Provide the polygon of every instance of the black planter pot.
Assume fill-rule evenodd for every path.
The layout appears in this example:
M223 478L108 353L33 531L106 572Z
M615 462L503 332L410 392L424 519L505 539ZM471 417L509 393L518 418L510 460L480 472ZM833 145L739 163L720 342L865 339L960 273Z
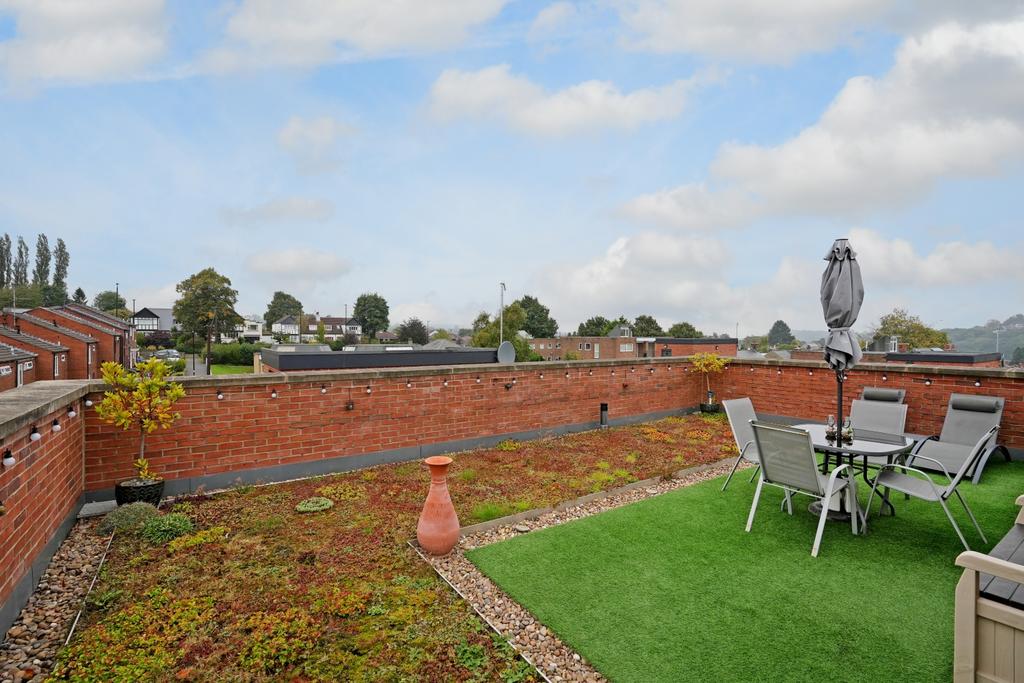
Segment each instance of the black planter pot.
M721 403L700 403L700 409L702 413L717 413L721 412Z
M115 499L118 506L135 502L146 502L158 507L162 497L165 482L161 480L152 480L130 479L115 485Z

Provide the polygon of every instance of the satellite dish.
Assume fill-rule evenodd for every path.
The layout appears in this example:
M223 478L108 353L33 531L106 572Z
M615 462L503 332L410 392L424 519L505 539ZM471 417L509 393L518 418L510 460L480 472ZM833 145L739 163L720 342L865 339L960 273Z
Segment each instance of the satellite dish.
M497 359L499 363L506 364L514 363L516 354L513 344L509 341L503 341L499 346L497 350Z

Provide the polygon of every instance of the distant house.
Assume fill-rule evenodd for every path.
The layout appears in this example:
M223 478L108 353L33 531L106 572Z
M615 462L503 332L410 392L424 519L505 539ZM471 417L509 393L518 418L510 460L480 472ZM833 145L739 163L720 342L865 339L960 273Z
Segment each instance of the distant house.
M235 325L235 329L230 333L225 333L221 334L222 340L231 341L238 340L250 343L255 343L260 341L264 341L264 320L258 316L244 316L242 322Z
M0 343L0 391L19 387L35 381L35 363L37 354L6 344Z
M306 318L306 328L302 334L310 334L315 336L319 330L319 326L323 323L325 339L329 341L341 340L347 335L361 336L362 330L360 323L353 318L329 316L320 317L317 313Z
M383 330L377 332L375 336L378 341L383 343L386 342L393 342L398 341L398 335L393 332L387 330Z
M165 308L145 307L137 311L132 319L131 319L137 331L147 334L153 332L169 332L176 327L176 322L173 317L173 310L170 308Z

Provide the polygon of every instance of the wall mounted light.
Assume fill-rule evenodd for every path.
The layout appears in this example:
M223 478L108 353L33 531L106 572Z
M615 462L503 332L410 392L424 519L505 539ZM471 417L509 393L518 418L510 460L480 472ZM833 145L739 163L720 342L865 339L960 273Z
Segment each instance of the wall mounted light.
M75 409L73 404L69 406L67 412L67 416L69 419L73 419L77 416L77 412Z
M565 373L565 377L567 380L570 376L570 375L569 371L566 371Z
M507 389L505 390L511 390L513 386L514 383L512 382L508 382L503 386Z
M975 388L976 387L980 387L981 385L981 384L980 380L976 380L974 383Z
M38 430L35 426L32 426L30 434L30 440L37 441L41 439L41 435Z
M351 411L355 409L354 401L350 400L346 403L345 409L346 407L346 410Z
M755 369L752 365L749 370L750 372L754 372Z
M222 400L224 399L224 395L222 391L218 389L216 395L217 400Z
M885 374L883 374L881 378L883 382L886 381L887 381L887 375Z
M588 376L593 376L593 371L591 368L588 372Z
M411 388L412 387L412 383L411 380L407 380L406 385L407 388Z
M544 378L544 373L542 372L540 373L539 374L539 378L542 379Z
M327 393L327 389L326 385L322 385L320 391L321 394L323 395Z
M613 376L615 375L615 371L613 368L611 371L611 375Z
M925 382L926 385L929 386L933 383L932 382L930 379L926 379Z
M51 423L52 431L56 433L57 432L61 431L62 428L60 424L58 419L55 418Z
M368 385L366 388L365 393L369 395L370 394L372 393L372 387Z
M271 399L277 399L278 397L278 393L276 389L272 390L272 391L270 395Z
M635 367L631 367L630 371L631 373L635 373Z
M517 379L515 378L512 379L512 384L515 385L517 383Z
M655 368L651 367L650 369L649 367L649 372L653 374L655 372Z
M813 370L808 370L808 375L811 376L813 375Z
M782 369L778 367L777 372L778 375L782 375Z
M2 463L4 467L11 467L15 465L16 461L11 450L9 448L4 451Z
M449 385L449 381L446 379L444 380L443 381L443 386L446 387Z
M90 399L86 399L85 402L84 401L86 407L92 407L93 405L93 401Z
M476 383L481 383L481 379L478 375L476 378Z

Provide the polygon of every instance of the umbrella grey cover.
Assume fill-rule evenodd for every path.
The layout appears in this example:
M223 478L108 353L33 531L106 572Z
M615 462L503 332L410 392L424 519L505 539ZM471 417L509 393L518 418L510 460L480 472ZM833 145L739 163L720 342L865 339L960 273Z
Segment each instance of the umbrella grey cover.
M824 259L829 262L822 276L820 297L825 321L829 330L824 352L825 361L835 370L843 370L854 367L862 358L859 342L850 329L857 319L864 297L864 289L859 265L855 253L846 239L837 239Z

